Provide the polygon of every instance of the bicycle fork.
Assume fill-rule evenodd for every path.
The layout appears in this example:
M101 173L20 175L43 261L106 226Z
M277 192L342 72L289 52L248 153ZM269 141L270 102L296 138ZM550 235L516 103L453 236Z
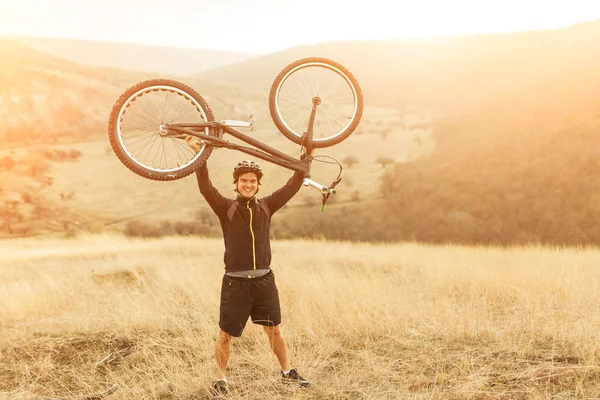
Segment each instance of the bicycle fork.
M312 100L313 105L310 116L307 129L302 138L302 143L306 150L306 157L312 157L312 152L314 151L313 142L313 133L314 123L318 107L321 103L321 97L315 96ZM320 184L308 178L304 178L303 184L314 188L321 192L322 196L322 206L321 211L324 211L326 203L331 194L336 194L335 186L343 179L339 177L328 187ZM309 173L310 175L310 168Z

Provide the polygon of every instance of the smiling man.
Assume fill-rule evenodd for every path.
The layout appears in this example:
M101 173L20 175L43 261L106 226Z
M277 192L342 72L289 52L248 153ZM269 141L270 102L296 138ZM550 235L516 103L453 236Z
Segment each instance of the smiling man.
M233 170L234 191L238 193L235 199L226 198L220 194L210 181L206 163L196 172L199 189L211 208L219 218L224 237L225 249L224 259L225 271L222 281L220 304L219 334L215 346L215 355L219 375L213 386L212 391L214 395L226 395L228 391L226 375L226 369L230 354L230 344L233 337L240 337L250 316L254 324L262 325L282 369L281 375L284 382L293 382L307 388L310 383L299 375L295 369L291 369L285 344L280 331L281 315L278 291L271 265L270 226L272 215L289 201L299 190L303 182L303 173L296 172L283 187L269 195L261 198L257 197L263 174L261 167L254 161L246 160L238 163Z

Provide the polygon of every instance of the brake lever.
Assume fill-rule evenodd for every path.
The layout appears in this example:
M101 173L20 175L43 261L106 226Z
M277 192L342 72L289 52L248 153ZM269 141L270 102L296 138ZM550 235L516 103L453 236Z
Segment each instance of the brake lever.
M339 176L337 179L332 182L327 191L327 193L323 193L321 212L324 212L326 203L331 194L335 194L337 192L334 190L335 186L343 179Z

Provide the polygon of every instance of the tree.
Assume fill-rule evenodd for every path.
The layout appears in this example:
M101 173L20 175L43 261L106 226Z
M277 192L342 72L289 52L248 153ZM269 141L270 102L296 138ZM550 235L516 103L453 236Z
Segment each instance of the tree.
M5 157L0 158L0 169L3 169L7 171L10 171L16 164L15 160L12 157L8 156L3 156Z
M82 155L82 153L80 150L76 149L71 149L69 152L69 156L72 161L74 161L79 160Z
M376 163L381 165L382 168L384 168L388 165L391 165L395 163L395 160L390 157L384 156L380 156L376 159Z
M388 137L391 132L391 129L387 128L380 131L379 133L382 139L384 140Z
M358 164L358 158L352 155L348 155L341 161L345 164L351 169L354 164Z

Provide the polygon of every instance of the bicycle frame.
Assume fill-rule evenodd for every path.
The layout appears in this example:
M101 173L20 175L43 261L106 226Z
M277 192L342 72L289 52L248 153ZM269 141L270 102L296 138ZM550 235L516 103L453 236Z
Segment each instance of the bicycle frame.
M303 136L303 146L306 150L305 154L299 159L282 152L248 135L232 126L241 121L211 121L203 123L186 123L168 124L161 126L161 130L167 132L171 131L196 137L205 145L214 145L240 151L291 170L304 173L304 185L313 187L318 190L325 196L336 193L334 187L339 181L334 181L328 188L310 179L313 145L313 126L317 108L321 100L316 96L313 100L313 105L307 131ZM225 132L240 140L255 147L250 148L224 140L223 137ZM206 128L219 130L217 136L207 135L203 133ZM243 122L239 125L247 126Z
M205 123L181 123L168 125L167 129L195 137L201 140L204 144L210 144L231 149L240 151L245 153L294 171L304 172L306 176L310 174L310 168L306 161L297 159L274 148L256 139L233 127L217 121L213 121ZM256 148L249 148L223 139L224 133L227 133L238 139L255 147ZM207 135L203 132L205 128L218 129L218 136L213 136Z

